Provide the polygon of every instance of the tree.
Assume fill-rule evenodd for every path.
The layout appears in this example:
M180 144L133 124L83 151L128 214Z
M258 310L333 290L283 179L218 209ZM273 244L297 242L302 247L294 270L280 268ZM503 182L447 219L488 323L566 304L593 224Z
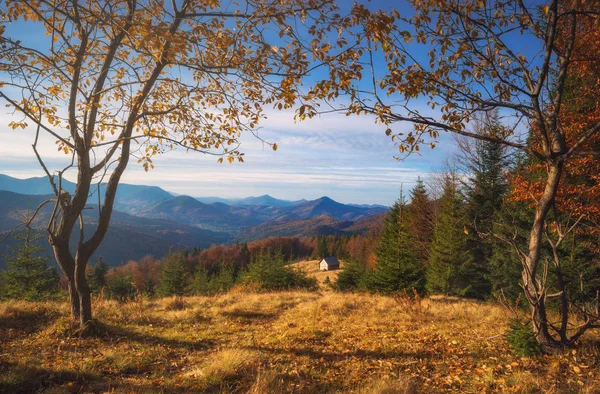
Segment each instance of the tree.
M106 285L106 275L109 269L105 261L100 257L95 265L88 271L87 275L87 279L90 289L94 293L99 293Z
M334 286L336 290L343 291L355 291L360 290L364 287L365 283L365 279L366 269L365 265L355 260L351 260L346 263L336 279Z
M448 173L444 178L443 191L431 246L430 260L427 269L427 288L429 292L453 295L472 296L471 291L475 272L473 270L472 258L466 245L467 237L464 231L465 226L464 215L464 200L458 188L458 181L455 173Z
M398 11L372 12L364 5L356 4L351 17L341 20L336 28L346 32L349 48L344 57L322 54L321 58L330 65L330 75L313 88L314 96L333 100L345 95L349 101L341 110L351 114L374 114L380 122L388 126L386 133L394 138L402 156L418 151L427 142L433 147L443 131L476 139L500 143L525 152L539 163L543 174L533 208L534 213L526 247L517 251L522 267L522 282L525 297L530 305L535 336L545 352L558 352L571 345L588 329L598 325L599 317L585 305L584 322L568 335L555 335L547 316L546 303L548 288L544 281L541 255L548 219L550 227L559 228L558 237L551 241L555 246L574 225L560 226L548 214L552 210L566 165L585 153L587 144L600 133L600 119L594 118L584 124L574 123L564 111L569 76L579 71L598 68L600 60L592 49L598 42L598 0L586 1L549 0L545 3L502 0L490 2L475 0L413 0L411 16L401 17ZM466 128L476 115L494 109L511 115L501 136L480 135ZM409 122L415 127L411 132L393 131L396 122ZM531 130L531 138L526 141L519 140L520 123ZM313 105L297 113L300 118L313 116L319 112ZM569 326L569 314L562 309L560 327ZM436 113L423 112L417 100L425 101ZM587 90L596 90L599 80L591 78ZM359 59L348 63L348 58Z
M248 267L248 271L244 275L243 280L249 283L259 285L262 290L272 291L276 291L296 289L316 289L316 279L307 277L305 273L289 266L284 257L281 251L267 250L261 250L253 259Z
M422 292L425 287L424 269L414 249L414 241L408 216L408 206L402 194L389 211L385 220L385 226L381 236L379 245L375 252L377 259L377 264L369 280L369 286L371 290L387 294L396 293L405 290Z
M184 262L185 256L179 253L175 253L167 256L163 264L162 273L160 281L160 285L158 291L161 296L181 296L185 294L187 286L187 276Z
M0 273L0 280L2 297L32 301L37 301L47 299L57 294L58 290L59 277L55 269L47 266L47 258L40 256L42 248L38 245L31 244L41 237L35 236L31 238L28 231L26 234L16 237L25 241L23 248L11 248L13 255L7 258L7 269Z
M467 139L459 140L461 163L469 177L465 185L465 227L468 233L466 247L472 258L470 295L479 298L483 298L490 295L491 290L489 266L493 253L494 245L497 240L490 236L494 230L494 220L496 220L508 191L508 183L507 178L509 167L508 155L506 146L496 142ZM504 131L496 110L483 115L475 122L474 131L481 135L493 135L500 136Z
M135 298L136 294L136 290L133 284L133 281L131 273L121 267L110 271L107 276L107 294L109 298L122 302Z
M317 243L316 254L317 259L322 259L328 256L329 256L329 248L327 240L327 238L323 236L319 236L317 239Z
M429 254L430 246L433 234L434 224L434 217L433 213L432 202L429 197L423 181L419 177L415 186L411 192L411 200L408 209L408 216L411 227L411 231L415 240L415 247L420 260L424 267L429 259Z
M16 117L8 125L14 129L25 128L31 123L36 131L33 149L54 191L54 209L47 226L48 238L58 264L68 280L72 316L84 325L92 319L90 292L85 274L88 261L103 240L109 226L118 185L133 154L146 170L153 167L154 156L180 146L187 150L220 155L219 161L244 160L238 148L241 132L253 132L263 115L263 107L267 105L278 109L291 108L301 97L299 86L303 77L312 65L306 53L321 49L310 45L310 35L324 38L322 31L330 26L324 22L336 6L328 0L287 0L274 2L259 0L222 4L218 1L190 0L167 2L160 0L87 0L69 2L8 0L0 3L0 96L15 112ZM70 157L71 164L53 175L38 150L44 133L56 140L56 146ZM84 209L90 201L99 201L96 229L90 234L84 234ZM10 28L18 23L47 32L31 45L12 34L22 27ZM76 189L72 196L62 188L63 175L72 169L76 170ZM69 242L73 233L79 236L75 253L71 253ZM88 202L91 193L98 194Z

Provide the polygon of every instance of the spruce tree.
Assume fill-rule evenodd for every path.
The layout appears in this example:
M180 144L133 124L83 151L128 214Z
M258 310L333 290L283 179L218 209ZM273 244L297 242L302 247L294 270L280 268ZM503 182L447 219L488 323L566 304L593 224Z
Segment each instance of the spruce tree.
M22 248L10 248L13 254L7 257L7 269L1 273L1 280L2 286L0 297L15 299L22 299L30 301L36 301L45 299L57 295L59 279L56 269L49 267L47 263L47 258L40 256L41 246L32 243L38 240L40 236L31 236L28 234L16 236L26 242Z
M507 151L506 146L488 141L479 141L474 144L472 152L462 153L466 169L470 175L466 188L465 226L468 232L467 245L472 257L472 267L465 267L470 275L470 285L469 290L465 295L479 298L483 298L489 295L491 290L490 275L490 262L492 258L495 240L491 237L482 237L478 234L490 234L493 230L493 223L502 207L508 188L506 176L508 169ZM478 122L477 132L486 135L500 135L503 130L496 112L491 112Z
M415 186L411 192L411 201L408 208L408 215L411 227L411 232L414 238L416 252L423 266L425 266L429 258L429 254L431 242L433 236L434 222L434 216L432 206L432 202L430 199L423 181L419 177Z
M328 245L327 240L324 236L320 236L317 238L317 242L316 255L317 259L322 259L328 256Z
M96 294L106 287L106 275L108 272L109 268L105 261L100 257L97 263L88 270L87 275L88 284L92 293Z
M381 236L379 245L375 251L377 258L377 264L369 279L369 286L371 290L385 294L390 294L401 291L414 289L420 293L425 289L424 271L415 249L415 242L411 232L407 204L402 194L400 198L392 207L386 216L384 229Z
M354 291L361 290L365 283L365 277L366 269L365 265L355 260L349 260L343 267L335 283L335 289L342 291Z
M185 259L181 252L168 255L163 266L159 289L159 295L164 296L174 296L172 295L180 296L185 294L187 283Z
M474 275L471 255L467 249L464 219L464 203L458 187L456 175L452 173L447 175L444 179L443 190L431 247L430 261L427 270L427 289L432 293L438 293L452 295L468 295L471 290L470 278Z

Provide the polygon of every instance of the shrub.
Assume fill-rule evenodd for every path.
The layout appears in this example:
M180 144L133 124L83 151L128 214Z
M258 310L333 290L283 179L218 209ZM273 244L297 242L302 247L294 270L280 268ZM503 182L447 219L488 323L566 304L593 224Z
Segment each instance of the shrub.
M271 291L297 289L314 289L318 286L316 279L308 277L304 272L290 268L285 260L281 252L270 252L261 251L251 262L242 282L253 282L259 284L261 289Z
M531 322L529 321L524 323L516 319L511 319L509 323L509 329L506 335L506 338L514 353L518 356L533 356L541 353L541 348L537 342L533 331Z
M13 256L7 256L7 269L0 273L0 298L19 299L31 301L37 301L56 296L58 293L59 276L55 269L48 266L46 257L41 256L41 247L33 243L41 237L36 235L29 239L29 235L20 235L16 238L26 240L25 245L21 248L10 248L13 253Z
M119 270L115 270L107 276L107 283L106 288L108 297L122 302L132 299L136 296L136 290L134 286L131 274L123 272Z

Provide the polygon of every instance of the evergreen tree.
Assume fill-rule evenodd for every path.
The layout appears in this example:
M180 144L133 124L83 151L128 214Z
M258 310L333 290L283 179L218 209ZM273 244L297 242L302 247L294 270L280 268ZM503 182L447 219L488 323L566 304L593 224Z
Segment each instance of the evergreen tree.
M109 268L105 261L100 257L95 265L89 268L86 274L87 278L88 284L92 293L96 294L106 287L106 275L108 272Z
M187 286L186 281L187 278L186 271L185 259L183 255L179 253L174 253L167 256L163 266L159 289L159 294L162 296L170 296L174 295L179 296L184 295Z
M506 175L508 168L507 151L506 146L488 141L476 141L471 152L463 152L464 163L470 177L466 185L465 225L468 232L467 247L471 254L472 267L466 267L471 275L469 291L464 295L481 298L488 296L491 290L489 267L493 252L495 240L491 237L479 237L480 233L490 234L493 230L494 220L501 209L508 190ZM503 129L496 112L491 112L478 122L477 132L486 135L500 135Z
M117 300L122 302L135 298L136 292L131 274L122 270L114 270L107 277L107 282L106 286L107 294L109 298Z
M387 294L414 289L421 293L425 287L424 272L414 247L415 242L410 230L410 223L408 219L408 211L406 201L401 193L400 199L391 207L385 220L385 227L381 235L379 246L375 251L377 258L377 265L374 270L369 281L370 290Z
M210 284L210 288L211 292L225 292L232 288L236 282L235 269L234 264L228 264L223 261L221 261L219 265L219 270L218 274L211 279Z
M260 251L254 258L250 264L243 280L247 282L260 285L261 289L270 291L277 290L286 290L303 288L306 289L314 289L316 286L316 279L307 277L305 273L289 266L284 257L281 251Z
M432 207L432 203L429 197L425 186L423 182L419 177L415 186L411 192L411 201L408 210L411 232L415 242L415 247L417 255L423 266L425 266L429 258L429 254L431 242L433 236L434 222L434 216Z
M35 236L31 239L29 233L17 236L18 239L22 239L26 242L22 248L10 248L13 254L7 257L7 269L1 273L1 278L0 282L2 285L0 296L4 298L22 299L30 301L34 301L46 299L57 294L58 290L59 277L55 269L47 266L47 258L40 256L41 247L31 243L38 240L41 236Z
M193 279L191 287L191 292L194 294L207 294L211 293L210 278L208 272L201 263L199 264L196 272Z
M345 264L342 270L339 274L337 279L335 283L335 288L340 291L355 291L360 290L364 287L365 283L365 277L366 269L365 265L355 260L352 260Z
M433 237L430 256L430 260L427 270L427 288L430 292L462 296L471 294L471 279L474 274L473 269L472 258L467 248L464 220L464 205L455 174L451 173L444 178L443 191Z
M322 259L326 257L328 257L329 253L328 243L326 238L320 235L317 239L317 244L316 255L317 259Z

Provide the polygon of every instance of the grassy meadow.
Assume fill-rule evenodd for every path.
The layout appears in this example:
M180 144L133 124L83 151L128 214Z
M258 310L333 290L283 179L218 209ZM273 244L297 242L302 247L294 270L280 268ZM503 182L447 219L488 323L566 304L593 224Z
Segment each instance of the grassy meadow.
M503 337L510 315L499 305L447 298L437 298L415 301L368 295L299 292L257 293L238 288L226 294L213 297L170 298L119 303L98 298L95 302L96 329L94 335L81 335L70 321L65 302L7 302L0 304L0 391L9 393L30 392L61 393L160 393L164 392L257 393L385 393L453 392L588 393L600 392L600 351L598 332L586 336L577 349L561 356L515 357Z

